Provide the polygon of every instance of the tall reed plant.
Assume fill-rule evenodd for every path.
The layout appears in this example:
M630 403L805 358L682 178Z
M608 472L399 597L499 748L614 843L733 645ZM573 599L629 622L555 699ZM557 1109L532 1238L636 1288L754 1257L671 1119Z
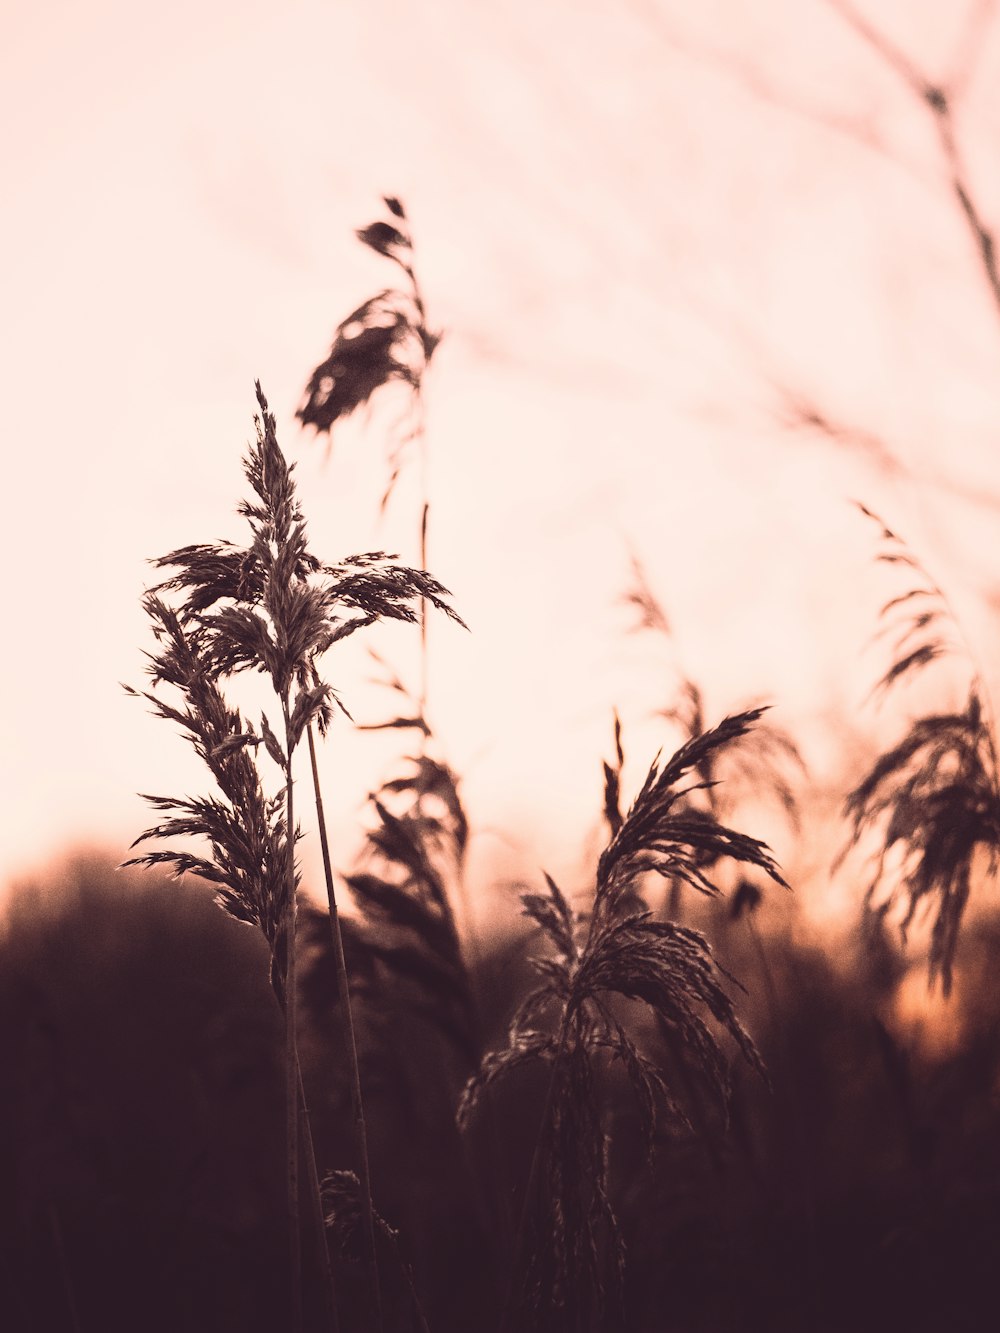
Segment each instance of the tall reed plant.
M393 730L411 736L413 750L371 796L371 821L360 866L347 878L356 901L374 928L370 945L398 977L417 986L421 1008L452 1040L467 1061L478 1059L475 1007L453 899L464 892L463 868L469 829L458 776L442 755L429 717L427 603L421 600L419 669L416 685L405 683L398 671L376 657L382 681L396 704L386 720L365 724L366 730ZM394 266L399 280L374 294L339 322L327 357L311 372L298 420L331 440L337 425L394 383L406 389L406 409L400 425L386 437L388 474L381 506L385 509L404 467L415 458L419 471L419 512L415 542L421 567L427 564L431 502L428 490L428 448L423 383L442 334L432 329L417 272L411 227L404 205L396 196L384 196L385 215L355 233L364 246Z
M724 1101L730 1092L727 1065L718 1034L725 1032L751 1066L763 1072L760 1058L725 985L728 978L701 933L657 918L645 907L641 887L648 874L678 880L705 894L719 893L705 868L724 857L756 868L781 885L786 882L764 843L689 809L686 799L702 785L696 776L712 755L739 740L761 719L761 709L732 716L683 745L665 762L655 761L628 812L621 813L616 767L606 767L605 806L612 835L598 860L593 905L587 916L575 911L555 881L546 874L546 891L522 895L523 910L539 927L552 952L533 961L542 981L515 1010L505 1048L488 1055L468 1084L459 1109L460 1123L467 1124L490 1085L528 1063L543 1062L550 1070L537 1136L524 1190L502 1327L559 1329L571 1333L620 1325L625 1252L609 1192L608 1155L611 1136L598 1096L603 1062L618 1061L634 1091L650 1152L659 1108L682 1116L664 1071L643 1052L642 1011L667 1025L688 1057Z
M224 542L182 546L153 563L169 575L144 598L157 645L148 665L153 687L142 693L158 715L179 725L211 773L217 791L203 798L146 797L163 818L136 841L193 835L207 842L206 851L155 849L132 859L132 864L169 865L177 874L192 872L213 884L223 908L261 929L271 949L273 983L286 1019L286 1109L292 1329L302 1326L302 1300L298 1186L300 1114L304 1126L314 1218L323 1220L299 1069L296 1029L296 893L299 881L294 848L300 834L295 813L294 757L304 737L308 739L324 850L333 940L344 978L345 1009L349 1017L349 998L315 761L314 730L326 735L338 697L319 671L322 658L335 643L383 618L417 622L420 603L429 603L456 619L444 588L424 572L395 563L381 552L370 552L330 565L312 553L290 466L278 445L274 419L258 382L257 435L243 466L254 496L238 507L250 530L246 545ZM271 685L280 722L276 728L262 710L257 725L227 700L225 689L233 677L248 671L262 674ZM356 1092L356 1119L364 1122L355 1052L352 1079ZM261 749L277 771L276 790L261 768ZM378 1294L372 1243L373 1327L378 1325ZM370 1182L364 1180L368 1230L372 1232Z

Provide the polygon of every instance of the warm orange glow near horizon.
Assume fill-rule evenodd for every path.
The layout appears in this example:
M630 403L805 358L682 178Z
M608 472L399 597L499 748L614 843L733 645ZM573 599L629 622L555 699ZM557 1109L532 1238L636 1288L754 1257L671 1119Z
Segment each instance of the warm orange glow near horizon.
M293 420L304 384L341 317L388 278L352 237L389 191L406 200L431 321L446 333L427 386L431 571L451 589L470 635L440 621L431 627L430 712L464 787L474 828L473 888L543 866L575 888L586 884L615 707L623 718L630 782L674 735L657 719L683 672L701 685L712 719L763 697L803 749L815 781L813 847L786 852L809 884L817 922L838 914L817 849L840 845L830 816L873 736L903 725L904 707L862 707L881 660L868 645L886 584L872 569L873 533L849 502L862 498L904 534L948 592L986 676L997 658L1000 324L928 110L831 4L509 4L210 5L154 11L111 0L82 9L58 3L19 12L0 59L5 122L2 364L6 446L4 820L0 883L22 878L76 844L123 849L149 820L136 791L198 791L204 782L184 744L118 687L143 682L145 561L181 544L237 534L241 452L253 429L253 378L260 377L297 472L315 546L331 559L380 546L416 560L419 483L411 462L382 518L388 406L335 430L331 455ZM1000 107L1000 26L977 26L979 7L877 2L865 9L918 68L957 89L962 158L987 217L1000 218L994 153ZM335 844L348 860L367 793L399 751L392 735L355 734L342 722L325 757ZM634 552L671 621L673 644L632 633L623 606ZM334 681L359 722L382 715L363 647L339 654ZM407 672L416 668L416 634L393 631L371 642ZM843 431L788 426L796 402Z

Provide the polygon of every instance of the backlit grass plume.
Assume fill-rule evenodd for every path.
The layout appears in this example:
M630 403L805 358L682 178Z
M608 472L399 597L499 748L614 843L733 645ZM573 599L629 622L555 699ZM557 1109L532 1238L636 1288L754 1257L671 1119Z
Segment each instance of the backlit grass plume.
M416 622L421 598L458 620L446 599L446 590L426 573L393 563L381 551L354 556L335 564L324 563L310 552L292 473L278 445L272 416L258 383L258 434L245 460L245 471L256 498L238 507L250 526L250 540L245 547L229 542L184 546L155 561L156 568L174 571L147 596L144 603L160 648L149 658L152 683L176 686L185 704L180 710L153 692L145 694L159 714L181 725L210 769L223 797L200 802L149 797L157 809L178 813L142 834L139 840L202 833L212 846L211 858L170 850L151 851L136 860L148 864L163 863L204 876L218 886L223 904L236 915L260 925L274 947L274 883L259 874L284 832L274 812L275 802L265 800L255 755L261 743L287 781L293 752L310 723L326 732L336 694L319 676L318 661L333 644L381 618ZM222 687L227 678L249 669L269 676L282 712L284 735L281 739L263 712L258 729L225 701Z
M399 381L413 390L412 403L416 413L410 430L394 440L389 456L390 476L383 499L385 505L398 477L406 445L421 433L420 392L423 376L442 336L428 327L426 308L413 262L413 245L405 209L399 199L388 195L383 199L389 217L357 230L357 238L371 250L391 261L403 273L404 283L382 289L351 312L338 324L329 354L314 370L305 389L305 400L296 415L301 422L329 435L336 423L370 401L380 388Z
M1000 848L1000 790L996 749L982 682L973 666L965 706L957 711L918 717L898 744L882 753L847 798L845 812L852 823L851 844L857 844L874 829L880 842L866 896L866 907L882 910L899 898L903 900L903 934L921 911L933 914L928 971L931 986L939 979L946 995L950 992L959 931L970 893L976 856L983 852L990 875L995 872ZM878 561L908 570L910 585L884 605L880 613L881 632L893 638L892 660L872 691L879 696L943 657L957 652L969 660L947 599L900 538L866 507L858 506L882 530Z
M125 864L167 865L177 874L192 873L212 883L220 903L234 918L255 924L265 936L275 960L286 898L287 835L283 791L268 797L255 750L264 738L226 699L219 682L207 629L188 612L172 608L153 592L143 602L159 647L149 660L153 689L143 694L159 716L178 724L209 769L219 794L188 799L147 796L143 799L169 817L145 831L135 842L191 835L208 840L208 855L174 848L148 851ZM166 684L180 695L180 703L169 701L156 691ZM283 977L280 968L271 967L276 992L283 998Z
M724 857L757 867L778 883L785 883L766 845L688 808L685 798L701 785L696 774L711 754L742 738L762 715L757 709L733 716L681 746L666 763L655 762L627 814L618 813L617 771L606 765L606 804L612 835L598 861L593 909L586 920L575 913L554 881L546 875L546 893L522 895L523 909L542 930L552 953L534 961L542 980L515 1012L506 1048L488 1056L467 1086L458 1114L466 1122L488 1085L530 1061L542 1060L552 1068L540 1128L525 1193L507 1317L512 1320L531 1311L539 1327L571 1330L607 1327L614 1316L614 1299L608 1302L603 1253L610 1250L611 1293L619 1291L623 1252L608 1191L608 1133L597 1097L601 1063L618 1060L634 1091L648 1142L652 1146L658 1106L677 1112L666 1075L641 1052L641 1036L628 1030L637 1004L671 1029L687 1058L724 1100L729 1090L727 1064L717 1033L726 1032L749 1064L761 1070L760 1058L724 985L728 975L717 964L703 935L643 911L640 884L648 873L682 881L707 894L718 893L705 868ZM532 1254L523 1277L519 1270L524 1252Z
M311 553L291 468L278 445L274 421L258 382L257 435L243 466L254 496L238 507L250 530L246 545L223 542L184 546L154 562L170 573L144 600L159 647L149 658L153 689L145 694L157 713L178 723L209 768L219 792L206 798L147 797L164 818L136 841L195 835L207 840L207 854L169 848L143 853L133 863L172 865L177 873L192 872L214 883L223 907L260 927L271 946L274 986L285 1008L288 1133L288 1177L292 1275L292 1328L301 1325L300 1257L298 1235L298 1130L300 1090L295 1011L296 868L293 757L304 735L308 738L325 864L329 866L312 728L326 732L337 696L320 674L320 659L337 641L382 618L416 622L426 602L456 619L442 586L424 572L398 564L378 551L327 564ZM225 701L224 684L244 670L264 673L273 689L282 723L275 728L263 711L256 726ZM362 1107L348 1002L344 1005L354 1072L353 1091L360 1136L369 1233L372 1229ZM258 763L261 745L278 770L278 790L270 797ZM347 987L331 874L327 875L332 934ZM316 1171L312 1172L314 1219L323 1226ZM165 684L180 693L180 705L166 701L157 691ZM373 1244L373 1328L379 1325Z
M430 514L428 483L429 456L423 393L425 375L442 335L429 328L427 310L415 266L414 247L404 206L396 196L382 198L389 216L358 230L356 236L366 247L393 263L404 274L404 283L379 291L339 322L330 354L313 372L306 387L306 399L296 414L300 421L332 439L334 426L392 382L407 386L405 411L401 423L389 433L387 455L389 474L380 505L385 509L409 453L414 452L419 466L420 503L418 564L427 567ZM420 603L420 683L418 711L422 717L427 711L429 655L426 601Z
M421 603L418 689L410 690L394 670L376 658L397 701L390 718L363 729L405 731L414 737L413 751L402 760L400 769L371 796L372 821L360 866L347 878L356 899L373 928L366 933L373 954L415 993L415 1006L445 1031L466 1059L475 1058L471 993L449 892L460 890L468 828L455 772L435 751L428 713L429 658L425 603ZM340 322L329 357L312 373L298 418L331 437L337 424L386 385L398 380L407 386L409 407L405 431L390 434L389 471L383 506L394 489L409 446L419 468L421 496L418 531L419 564L426 565L430 508L427 486L428 449L422 397L424 375L441 336L429 330L426 307L417 277L413 244L404 207L398 197L384 197L388 217L356 232L363 244L401 269L405 282L377 293Z
M451 896L461 883L469 829L457 776L448 764L427 749L434 736L420 705L392 669L376 657L385 674L384 682L399 699L395 716L361 729L415 731L420 742L415 751L403 759L401 769L382 783L369 799L373 818L358 868L345 878L370 925L370 947L386 967L414 990L414 1006L441 1030L467 1064L478 1059L475 1007Z

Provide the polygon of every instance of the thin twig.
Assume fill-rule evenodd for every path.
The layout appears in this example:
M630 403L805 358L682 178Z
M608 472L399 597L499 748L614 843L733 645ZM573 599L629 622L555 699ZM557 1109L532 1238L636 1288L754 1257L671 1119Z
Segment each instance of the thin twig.
M1000 313L1000 277L994 237L975 200L954 132L953 93L945 85L929 80L898 47L845 0L827 0L828 4L896 73L919 100L926 105L933 118L949 175L952 191L963 215L978 252L984 275L998 313ZM980 26L984 17L977 13L974 17L975 25Z

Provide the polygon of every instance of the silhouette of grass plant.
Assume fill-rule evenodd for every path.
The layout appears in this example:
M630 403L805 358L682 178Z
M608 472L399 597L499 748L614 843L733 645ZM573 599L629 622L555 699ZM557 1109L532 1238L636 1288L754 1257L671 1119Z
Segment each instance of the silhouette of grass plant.
M409 401L412 411L407 429L392 438L388 454L390 473L381 504L386 505L398 478L407 446L416 439L423 441L422 380L442 336L429 327L424 299L414 265L413 244L405 209L398 197L383 197L390 220L378 220L357 231L356 236L366 247L395 264L404 276L403 284L382 289L339 321L328 356L313 370L305 390L305 398L296 415L302 424L330 437L335 424L372 400L377 391L394 382L404 383L412 390Z
M337 697L318 669L320 660L330 646L382 618L416 622L414 603L428 602L458 620L441 585L424 572L394 563L379 551L324 564L310 551L292 472L278 445L274 421L258 382L257 436L243 465L255 498L239 505L251 531L247 546L223 542L182 547L155 561L157 568L174 571L144 599L159 649L149 656L153 689L143 694L158 715L178 723L214 777L220 794L201 798L147 797L163 818L136 841L194 835L208 840L209 856L173 849L152 850L132 859L131 864L168 865L177 873L191 872L213 883L224 908L261 928L272 951L272 976L286 1016L288 1183L293 1329L301 1326L302 1308L298 1207L300 1101L305 1116L296 1040L296 888L293 756L304 735L308 737L326 869L332 931L343 977L349 1033L349 998L315 762L313 726L325 735ZM241 671L262 672L270 681L281 713L281 736L262 711L258 728L225 700L224 684ZM356 1053L350 1032L356 1114L361 1134L363 1201L369 1231L375 1328L380 1322L370 1194ZM261 745L279 770L281 786L270 797L257 760ZM315 1219L323 1221L314 1165L311 1182ZM181 695L181 707L156 692L160 686L171 686Z
M616 769L606 765L605 803L612 834L598 861L593 906L587 919L575 913L556 883L546 875L546 893L522 895L523 910L541 929L553 952L533 962L543 982L520 1003L511 1023L506 1047L487 1056L467 1086L459 1108L460 1123L467 1123L488 1086L529 1062L544 1061L551 1070L536 1144L525 1189L503 1325L528 1316L540 1327L573 1330L610 1326L620 1296L624 1252L608 1190L609 1134L598 1099L599 1064L608 1058L619 1061L634 1091L651 1152L658 1105L680 1115L663 1072L641 1052L641 1039L628 1031L631 1012L621 1001L637 1003L670 1028L682 1049L724 1101L730 1092L726 1060L716 1032L728 1033L745 1060L763 1073L760 1057L723 983L731 979L715 961L705 936L670 921L656 920L643 906L640 884L648 873L682 881L707 894L719 892L704 868L724 857L755 867L780 884L785 882L766 844L688 809L685 798L702 785L696 775L712 754L739 740L760 720L761 708L733 716L681 746L666 763L654 762L628 813L620 815ZM610 1285L601 1262L602 1244L611 1248ZM523 1274L520 1270L525 1252L532 1255Z
M963 916L968 902L977 853L985 853L989 875L994 875L1000 853L1000 787L996 749L982 680L969 658L947 599L900 537L863 504L860 511L882 530L877 561L909 571L910 584L880 608L881 635L893 638L891 662L872 691L880 697L946 656L959 653L970 663L971 673L965 705L954 712L918 716L901 741L883 752L846 799L845 812L852 825L847 851L874 829L880 842L865 897L866 910L883 912L900 898L905 905L901 926L903 937L920 912L933 914L928 969L930 987L940 980L945 996L951 992L954 960Z
M416 988L416 1004L453 1042L468 1065L478 1059L477 1020L450 893L461 888L468 827L456 773L439 755L428 716L428 656L426 606L421 602L419 689L410 689L395 670L375 656L396 705L387 720L365 725L364 730L394 730L412 734L415 749L371 797L372 822L359 866L346 879L371 928L366 935L371 954ZM392 494L411 445L417 448L422 492L419 527L420 564L426 564L430 505L426 487L427 447L422 393L424 377L442 335L431 330L416 270L413 244L405 209L398 197L384 197L388 218L374 222L356 232L361 243L402 270L404 282L376 293L339 323L329 355L312 373L298 419L331 438L338 423L394 381L407 385L409 412L403 430L389 434L389 473L382 501L383 508Z

